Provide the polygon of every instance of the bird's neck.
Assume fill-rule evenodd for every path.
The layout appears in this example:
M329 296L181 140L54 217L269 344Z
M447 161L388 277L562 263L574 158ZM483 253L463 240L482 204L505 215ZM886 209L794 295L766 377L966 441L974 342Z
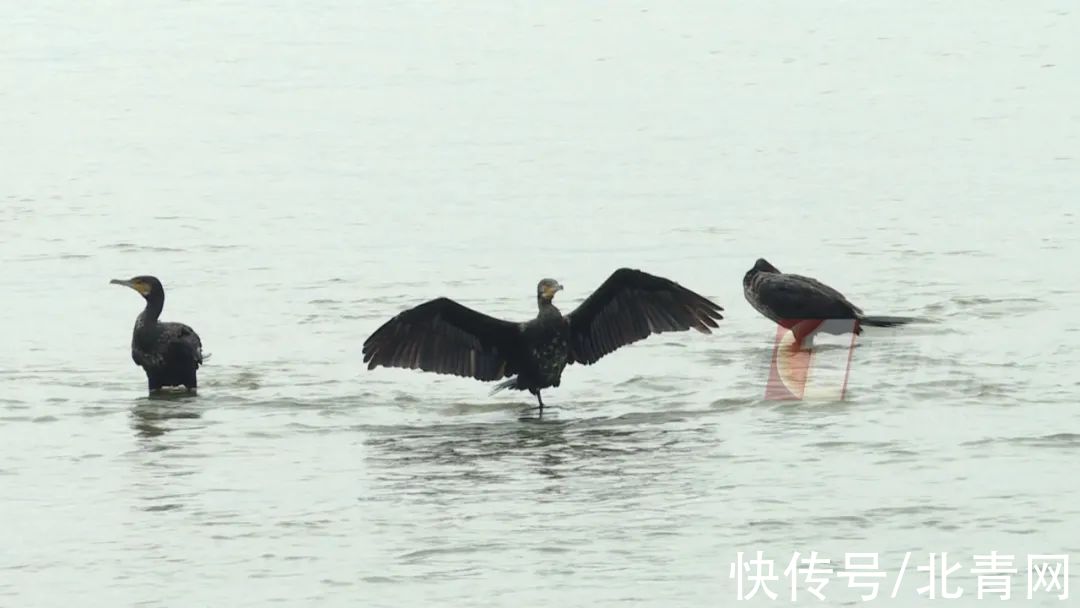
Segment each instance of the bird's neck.
M557 307L556 308L551 299L538 296L537 300L538 306L538 317L553 316L561 316L561 314Z
M146 306L141 316L143 323L155 323L158 319L163 309L164 299L163 294L151 294L147 299Z

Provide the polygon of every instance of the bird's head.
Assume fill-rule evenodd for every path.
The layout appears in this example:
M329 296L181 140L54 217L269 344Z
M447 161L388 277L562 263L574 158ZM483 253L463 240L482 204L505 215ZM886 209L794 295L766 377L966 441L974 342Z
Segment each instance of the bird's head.
M744 274L743 281L744 289L748 287L759 273L779 273L780 271L763 258L758 258L753 267Z
M147 275L140 275L127 280L115 279L111 280L109 284L115 284L128 287L136 291L145 298L149 298L154 294L160 294L163 290L161 283L156 277Z
M762 272L777 273L781 272L778 269L763 258L756 259L756 261L751 271L758 272Z
M563 287L558 281L549 278L545 278L538 283L537 288L537 297L549 301L553 299L555 293L563 289Z

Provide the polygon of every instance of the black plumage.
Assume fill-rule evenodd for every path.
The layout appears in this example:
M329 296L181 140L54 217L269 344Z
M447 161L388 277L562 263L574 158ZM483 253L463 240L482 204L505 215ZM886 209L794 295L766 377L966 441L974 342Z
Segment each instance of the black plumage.
M764 316L794 333L795 345L801 345L804 338L818 331L829 333L844 333L848 330L860 335L863 325L870 326L889 327L912 322L915 318L890 316L868 316L837 290L813 278L795 274L783 273L764 259L759 258L743 278L744 296L753 307ZM848 320L853 323L826 324L825 320Z
M146 301L145 309L137 316L131 343L132 360L146 372L149 392L155 392L165 387L184 386L188 392L195 392L197 387L197 370L203 361L202 345L200 338L192 328L182 323L160 321L159 317L162 311L164 302L164 289L158 278L143 275L127 280L114 279L110 283L126 286L140 293Z
M398 314L376 330L363 344L363 359L371 370L378 366L414 369L491 381L510 378L496 385L495 390L506 389L527 390L536 396L542 413L541 389L560 386L563 369L572 362L588 366L621 347L643 339L652 334L693 329L709 334L721 318L722 307L670 280L633 269L619 268L573 311L564 317L551 300L564 287L552 279L542 279L537 286L538 316L526 322L512 322L485 315L445 297L432 300Z

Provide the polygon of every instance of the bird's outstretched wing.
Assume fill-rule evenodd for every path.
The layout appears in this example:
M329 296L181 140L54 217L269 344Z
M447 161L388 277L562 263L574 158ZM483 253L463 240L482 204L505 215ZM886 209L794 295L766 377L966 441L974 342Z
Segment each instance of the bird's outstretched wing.
M476 311L447 298L437 298L400 313L382 325L363 344L363 359L371 370L378 366L415 369L442 374L448 374L488 381L516 374L517 353L519 349L520 329L518 324L492 317Z
M619 268L601 286L566 317L570 327L570 361L588 365L621 347L643 339L654 333L695 329L704 333L711 333L710 328L718 327L716 320L722 319L720 306L668 279L630 268Z
M861 310L846 299L840 292L812 278L794 274L762 273L758 279L756 294L758 301L779 319L799 320L810 319L839 319L856 318L862 314Z

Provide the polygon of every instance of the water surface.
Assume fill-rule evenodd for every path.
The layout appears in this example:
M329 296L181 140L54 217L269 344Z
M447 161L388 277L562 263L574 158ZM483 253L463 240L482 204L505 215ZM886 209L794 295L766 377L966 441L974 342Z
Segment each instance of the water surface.
M0 51L0 133L7 145L0 180L0 325L0 603L13 606L338 605L354 606L727 605L737 596L728 568L739 552L766 551L780 575L793 551L815 551L842 564L844 552L879 552L891 583L906 551L922 566L933 551L961 561L962 604L975 602L971 555L996 550L1018 556L1013 597L1024 597L1027 553L1080 553L1080 492L1071 476L1080 446L1077 259L1079 31L1075 8L1065 2L646 4L255 3L24 3L8 11L12 35ZM392 314L440 294L496 316L523 320L533 315L535 282L550 275L567 286L556 302L568 312L620 265L668 276L722 304L726 317L717 333L659 336L567 373L540 421L528 420L529 395L488 393L489 386L470 380L361 366L361 341ZM870 313L927 315L939 323L897 330L868 330L856 343L845 399L776 402L764 398L775 329L742 300L740 277L758 257L831 283ZM193 325L210 353L196 399L150 400L127 348L140 299L107 280L146 272L162 277L168 292L164 317ZM893 605L915 606L924 581L911 570ZM853 599L834 578L825 596ZM1066 605L1046 595L1029 605Z

